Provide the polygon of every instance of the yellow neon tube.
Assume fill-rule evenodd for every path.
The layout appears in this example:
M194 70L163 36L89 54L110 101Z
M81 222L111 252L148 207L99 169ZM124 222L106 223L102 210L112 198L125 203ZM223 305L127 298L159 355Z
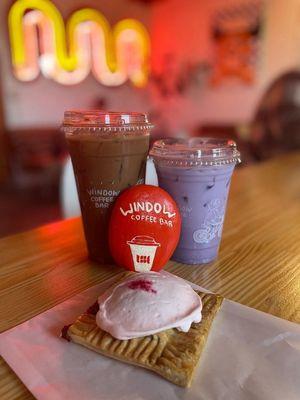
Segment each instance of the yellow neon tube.
M13 64L16 76L22 80L31 80L37 75L39 67L44 75L61 83L74 84L83 80L91 69L99 82L109 86L114 86L124 83L128 78L137 86L142 86L146 83L148 70L147 64L150 48L148 33L141 23L133 19L126 19L118 22L112 30L104 16L98 11L88 8L81 9L72 14L65 27L64 22L57 8L48 0L17 0L10 9L8 20ZM38 54L36 27L40 32L42 55ZM40 55L40 63L35 61ZM69 53L67 49L67 38L69 46Z

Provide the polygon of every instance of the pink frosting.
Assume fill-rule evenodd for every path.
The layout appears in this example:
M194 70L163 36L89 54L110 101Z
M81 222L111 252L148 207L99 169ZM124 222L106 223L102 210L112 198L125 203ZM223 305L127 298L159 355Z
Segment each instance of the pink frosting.
M200 298L191 287L191 286L182 279L169 274L163 273L150 272L148 273L140 273L131 277L105 292L98 300L99 304L99 310L96 316L96 321L99 327L108 332L114 337L118 339L123 340L150 335L167 329L174 328L187 332L193 322L197 323L201 321L201 317L202 303Z

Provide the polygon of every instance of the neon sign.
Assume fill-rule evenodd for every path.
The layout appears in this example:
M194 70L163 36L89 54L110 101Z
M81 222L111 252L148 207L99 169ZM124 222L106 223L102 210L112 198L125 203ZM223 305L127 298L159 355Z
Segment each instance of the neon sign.
M10 9L8 19L11 46L12 62L15 76L22 81L30 81L36 78L40 72L46 77L62 84L69 85L76 84L84 80L92 70L94 76L102 84L108 86L119 86L129 79L134 85L139 87L144 86L147 80L147 63L150 49L148 33L143 25L139 21L132 19L125 19L118 22L112 29L106 19L99 11L89 8L80 9L72 14L65 25L60 12L50 0L17 0Z

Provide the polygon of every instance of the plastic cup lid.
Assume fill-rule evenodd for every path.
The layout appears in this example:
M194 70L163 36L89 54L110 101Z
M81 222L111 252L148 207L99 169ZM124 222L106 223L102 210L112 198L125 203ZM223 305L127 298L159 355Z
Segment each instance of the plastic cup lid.
M228 139L223 139L204 137L193 137L195 138L183 139L164 139L155 141L151 150L150 154L157 163L169 165L186 167L187 166L209 166L241 163L240 153L237 149L236 143L232 140Z
M102 132L136 131L145 131L153 128L153 125L149 122L147 114L136 112L118 112L99 110L68 110L70 111L65 111L62 129L66 131L72 129L78 129L83 128L86 130L92 130Z

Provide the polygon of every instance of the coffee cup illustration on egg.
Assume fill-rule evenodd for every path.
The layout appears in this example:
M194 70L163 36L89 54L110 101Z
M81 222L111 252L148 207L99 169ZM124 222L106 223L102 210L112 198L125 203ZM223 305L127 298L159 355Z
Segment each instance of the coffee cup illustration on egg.
M155 239L149 236L144 236L135 236L132 240L127 242L130 247L135 271L142 272L146 272L151 270L155 256L156 251L160 244L155 242Z

